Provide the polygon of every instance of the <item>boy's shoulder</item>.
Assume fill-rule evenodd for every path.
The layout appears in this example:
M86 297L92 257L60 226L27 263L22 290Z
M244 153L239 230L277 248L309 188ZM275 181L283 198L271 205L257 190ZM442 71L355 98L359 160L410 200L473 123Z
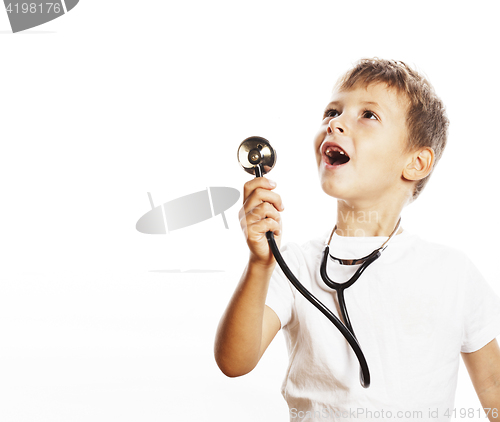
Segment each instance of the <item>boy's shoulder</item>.
M438 259L446 259L454 262L469 265L470 260L467 254L457 246L447 244L432 240L425 239L416 234L408 233L408 246L414 249L418 255L425 255L431 258Z
M408 242L412 242L415 247L423 248L429 252L433 252L446 253L452 255L456 255L464 257L466 256L464 252L457 247L447 244L432 240L424 239L420 235L413 233L407 232Z

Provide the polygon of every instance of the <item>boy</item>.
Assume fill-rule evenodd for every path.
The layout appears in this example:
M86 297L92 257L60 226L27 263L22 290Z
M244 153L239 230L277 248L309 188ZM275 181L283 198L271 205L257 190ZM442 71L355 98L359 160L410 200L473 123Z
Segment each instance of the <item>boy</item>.
M278 331L284 330L290 360L282 391L290 409L290 420L363 420L384 419L448 421L452 418L460 352L482 405L490 420L500 420L500 350L495 338L500 334L500 302L468 259L459 251L424 241L400 228L381 255L345 293L345 300L354 332L367 360L371 376L371 386L365 390L360 384L358 360L342 335L322 314L299 294L276 266L264 233L272 230L279 245L281 237L280 211L284 209L279 195L273 191L275 184L264 177L246 182L240 220L250 251L248 265L219 325L215 345L215 359L223 372L232 377L244 375L253 369ZM426 80L402 62L374 59L359 61L336 85L313 144L323 191L337 200L336 230L331 239L330 254L348 260L363 257L382 245L395 228L405 205L416 199L426 183L446 144L448 123L442 103ZM282 251L286 262L300 282L341 319L337 294L323 283L319 273L321 257L329 233L300 247L290 243ZM327 266L329 278L338 282L347 281L358 267L329 260Z

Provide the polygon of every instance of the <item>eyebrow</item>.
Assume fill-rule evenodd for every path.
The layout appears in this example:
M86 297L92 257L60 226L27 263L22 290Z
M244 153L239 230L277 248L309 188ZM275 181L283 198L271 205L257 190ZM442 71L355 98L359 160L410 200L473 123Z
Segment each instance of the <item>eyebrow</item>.
M387 114L387 109L380 104L376 102L367 101L363 101L365 102L360 103L367 106L371 106L379 109L383 114Z
M337 106L341 103L338 101L333 101L329 103L328 103L326 107L325 106L325 110L331 107L332 106Z
M381 108L383 108L376 102L366 101L362 101L364 102L361 102L361 104L366 105L370 105L375 106Z
M385 110L379 103L371 101L361 101L360 104L364 106L373 106L380 109L381 111L385 112ZM325 111L324 113L332 107L336 107L340 106L341 102L339 101L332 101L326 106Z

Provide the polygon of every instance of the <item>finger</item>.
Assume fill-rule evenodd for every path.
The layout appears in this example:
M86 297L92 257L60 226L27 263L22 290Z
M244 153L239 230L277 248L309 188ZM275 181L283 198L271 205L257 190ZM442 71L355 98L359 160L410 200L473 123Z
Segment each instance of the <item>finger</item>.
M260 203L265 202L271 203L278 211L283 211L284 207L283 202L280 195L270 190L258 188L252 192L244 203L243 207L247 213L253 208L257 207Z
M255 189L260 188L270 190L274 189L276 187L276 183L265 177L258 177L249 181L244 184L244 189L243 202L245 202L247 198Z
M254 209L240 220L240 224L246 237L252 241L260 241L268 230L272 229L273 231L278 226L277 234L281 233L281 215L275 210L273 206L267 203L263 203L259 208ZM258 224L262 221L268 221L263 226ZM251 230L252 237L249 238L249 230ZM258 231L259 228L262 228L261 232ZM270 228L269 223L273 226Z
M275 220L271 218L267 218L259 221L255 223L248 226L247 229L248 236L250 240L260 240L268 231L272 231L275 235L275 236L279 236L281 233L281 225Z
M281 216L274 206L267 202L263 202L256 207L251 209L248 213L246 213L244 217L247 225L253 224L263 219L271 218L278 222L281 222Z

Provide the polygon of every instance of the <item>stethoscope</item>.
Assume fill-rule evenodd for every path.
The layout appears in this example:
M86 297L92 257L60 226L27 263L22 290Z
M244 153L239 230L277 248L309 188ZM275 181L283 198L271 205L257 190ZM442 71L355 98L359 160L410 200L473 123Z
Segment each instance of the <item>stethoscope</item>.
M334 227L324 250L320 267L320 276L326 285L337 292L340 310L344 323L313 295L307 290L293 274L285 262L274 239L274 235L270 230L266 235L270 248L278 264L291 283L302 295L328 318L343 335L353 350L360 364L360 383L365 388L370 387L370 374L367 362L354 333L347 310L345 302L344 291L355 283L366 269L370 265L380 257L383 250L387 248L388 244L397 232L401 223L401 219L399 219L393 231L385 242L377 249L365 257L357 259L342 259L332 256L329 251L330 242L338 226ZM277 156L276 152L265 138L255 136L245 139L238 148L238 160L240 164L247 173L260 177L272 170L276 162ZM327 271L328 256L343 265L360 265L352 277L344 283L337 283L329 278Z

